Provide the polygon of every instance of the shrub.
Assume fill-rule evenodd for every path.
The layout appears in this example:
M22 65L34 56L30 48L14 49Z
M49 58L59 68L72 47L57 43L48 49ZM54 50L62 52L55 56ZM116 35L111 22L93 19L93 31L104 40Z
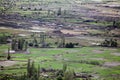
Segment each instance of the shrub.
M32 47L33 45L33 43L29 43L29 46Z
M116 39L105 39L101 45L101 46L106 47L117 47L118 44Z
M35 44L34 47L38 48L40 46L37 44Z
M74 44L72 43L66 43L65 46L67 48L74 48Z

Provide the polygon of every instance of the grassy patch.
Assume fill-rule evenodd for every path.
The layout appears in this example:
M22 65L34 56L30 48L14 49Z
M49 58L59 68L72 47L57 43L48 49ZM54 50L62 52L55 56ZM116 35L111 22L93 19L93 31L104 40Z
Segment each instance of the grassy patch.
M16 60L18 61L15 66L6 67L6 70L3 70L2 74L3 73L14 73L15 69L16 71L16 73L26 72L27 71L23 69L26 67L25 63L29 58L35 61L35 66L38 67L36 66L40 65L40 67L47 68L61 69L63 64L66 63L68 65L68 69L73 69L77 72L84 73L97 74L102 77L105 78L105 77L109 78L110 75L115 74L119 74L120 70L119 71L119 67L112 67L110 68L101 66L105 63L103 62L109 62L120 61L119 56L115 56L111 55L111 52L117 52L120 50L118 49L105 48L99 47L83 47L81 48L76 48L72 49L62 48L30 48L30 52L32 53L28 54L21 53L11 54L12 58L13 56L12 60ZM6 47L8 46L0 46L0 47L4 49L3 51L8 48ZM101 51L101 53L98 53L94 51ZM19 71L22 69L24 71ZM6 59L4 58L0 58L1 59ZM101 59L102 60L97 60L97 59ZM4 55L6 54L1 54ZM10 69L12 70L9 70Z

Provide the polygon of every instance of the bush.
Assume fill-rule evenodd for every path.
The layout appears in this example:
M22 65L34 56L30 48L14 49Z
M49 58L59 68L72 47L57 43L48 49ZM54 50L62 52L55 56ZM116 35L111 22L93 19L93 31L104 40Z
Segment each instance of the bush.
M67 48L74 48L74 44L72 43L66 43L65 46Z
M32 47L33 45L33 43L29 43L29 46Z
M117 47L118 45L117 40L115 39L105 39L103 43L102 42L101 46L106 47Z
M35 44L34 47L38 48L40 46L37 44Z

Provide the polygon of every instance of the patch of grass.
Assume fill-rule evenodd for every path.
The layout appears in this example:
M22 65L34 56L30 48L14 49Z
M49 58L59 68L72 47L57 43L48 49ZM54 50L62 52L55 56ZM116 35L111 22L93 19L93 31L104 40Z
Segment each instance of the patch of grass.
M7 70L2 70L2 73L0 71L0 74L15 74L18 75L22 73L26 72L26 68L24 69L19 69Z
M87 31L91 34L98 34L102 35L106 33L105 32L100 30L93 30L95 29L91 30L92 29L88 30Z
M75 70L75 72L80 73L78 72L83 73L93 73L94 71L94 66L89 64L81 63L74 63L68 62L67 65L68 63L68 68Z
M75 71L75 72L97 74L102 77L110 76L112 74L119 74L119 67L115 67L111 68L103 67L101 66L105 63L103 62L109 62L120 61L119 56L115 56L111 55L111 52L118 52L119 49L104 48L100 47L84 47L80 48L75 48L71 49L65 48L30 48L30 52L32 53L28 54L21 53L11 54L12 58L13 56L12 60L18 60L18 62L15 66L7 67L7 69L14 68L21 68L17 66L26 67L26 65L22 64L23 62L21 61L27 61L29 58L35 61L35 66L37 67L39 65L43 68L48 68L61 69L62 66L65 62L68 66L68 68L76 70ZM4 73L14 73L13 70L3 70ZM4 49L4 50L7 49L7 46L0 46L0 47ZM93 50L100 51L102 52L100 53L94 52ZM93 60L99 58L103 58L103 60ZM23 71L21 71L16 69L18 74L19 73ZM4 59L3 57L2 59ZM19 62L20 60L20 64Z
M101 74L99 75L105 78L105 80L107 80L108 77L110 80L112 80L114 78L115 78L115 76L112 75L119 75L117 76L116 77L120 77L119 76L120 74L120 70L115 67L113 68L106 68L108 69L105 68L101 70L102 69L98 69L97 72L97 73ZM118 79L119 80L120 78L118 78ZM110 79L110 78L111 78L112 79ZM115 80L116 80L116 79L115 79Z
M66 22L75 23L79 23L83 21L79 19L74 19L70 18L72 19L66 19Z
M112 22L102 22L98 21L100 22L88 22L88 24L96 25L101 26L105 26L112 25Z
M12 33L13 34L17 33L15 34L20 33L26 33L27 31L22 30L18 29L20 30L16 29L9 28L1 29L0 27L0 31L1 33L5 32L9 32L10 35ZM3 25L3 27L4 27L4 26Z

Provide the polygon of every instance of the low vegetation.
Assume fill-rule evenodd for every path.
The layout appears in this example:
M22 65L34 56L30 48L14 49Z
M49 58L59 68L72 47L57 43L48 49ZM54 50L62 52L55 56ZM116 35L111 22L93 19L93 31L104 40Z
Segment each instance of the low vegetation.
M0 51L2 51L0 60L1 66L1 70L0 75L4 77L1 78L6 78L7 74L10 79L18 78L19 79L27 77L27 65L31 65L30 71L34 63L35 73L37 73L36 70L36 69L40 71L41 72L40 75L44 75L42 74L45 73L43 78L46 78L45 75L50 76L50 77L46 79L51 79L55 78L58 80L60 79L67 80L69 75L73 76L73 73L76 73L76 79L83 79L84 77L93 76L88 78L100 80L99 79L105 78L103 79L108 79L110 78L112 80L112 79L117 77L118 79L119 80L118 76L119 72L118 68L116 68L120 66L116 65L119 63L113 64L115 66L112 66L112 63L106 64L108 63L105 62L113 62L113 63L118 62L120 61L119 56L117 56L110 53L119 53L119 49L115 48L115 49L110 48L94 47L89 47L73 48L69 49L69 48L32 48L28 48L30 49L30 53L26 54L25 52L17 52L13 54L10 54L11 58L9 63L12 64L12 61L17 61L11 66L9 66L9 64L5 62L7 59L8 54L5 54L4 51L8 49L6 44L6 46L0 46L1 47ZM63 64L66 64L67 66L67 73L66 71L64 75L67 77L60 76L63 74L60 75L61 69ZM58 71L59 75L56 76L58 77L51 77L58 73L56 71ZM28 61L29 58L33 60L34 60L34 62L30 61ZM3 67L2 63L2 62L7 65ZM63 70L66 70L66 66L64 66ZM111 76L111 74L117 75L116 76ZM39 64L41 69L38 68L38 66ZM55 70L55 74L53 74L53 73ZM30 62L29 64L26 62ZM9 76L12 75L13 77ZM60 69L60 73L59 71ZM83 76L80 76L81 75Z

